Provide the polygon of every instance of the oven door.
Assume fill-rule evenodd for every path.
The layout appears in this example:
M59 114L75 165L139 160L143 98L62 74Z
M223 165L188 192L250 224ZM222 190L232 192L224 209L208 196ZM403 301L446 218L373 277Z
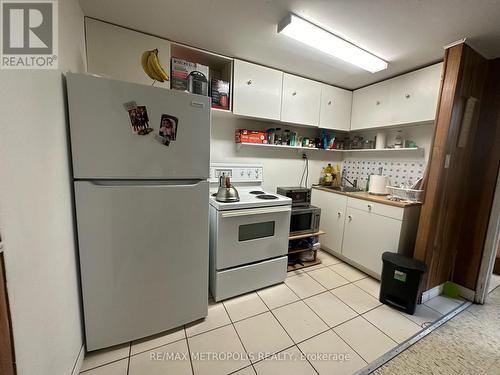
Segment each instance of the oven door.
M288 243L291 207L286 206L245 209L228 211L218 211L217 216L216 266L217 271L287 254L288 250Z

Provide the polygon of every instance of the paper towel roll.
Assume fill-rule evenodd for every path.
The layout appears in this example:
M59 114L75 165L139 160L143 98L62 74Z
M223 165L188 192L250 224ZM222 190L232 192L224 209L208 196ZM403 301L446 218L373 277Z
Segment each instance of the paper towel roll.
M376 149L385 149L386 147L386 133L384 132L378 132L376 136Z
M389 179L387 176L377 175L371 175L370 177L369 188L369 192L370 194L379 195L385 195L389 194L389 193L386 187L387 186L389 185Z

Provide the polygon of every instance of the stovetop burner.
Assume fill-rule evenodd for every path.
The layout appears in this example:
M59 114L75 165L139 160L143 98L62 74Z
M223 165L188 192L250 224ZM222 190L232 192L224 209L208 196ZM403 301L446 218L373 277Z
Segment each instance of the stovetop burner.
M265 192L263 191L253 190L255 191L251 191L249 192L250 194L259 195L265 194Z
M217 195L217 193L215 193L211 194L212 197L216 197Z
M273 195L265 194L260 194L262 195L257 195L256 198L267 200L270 200L277 199L279 198Z

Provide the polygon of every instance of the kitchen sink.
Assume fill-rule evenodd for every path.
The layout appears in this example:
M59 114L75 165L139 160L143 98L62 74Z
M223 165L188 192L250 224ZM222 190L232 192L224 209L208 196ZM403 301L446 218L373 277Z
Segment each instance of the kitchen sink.
M347 186L332 187L324 186L327 188L336 191L349 193L347 192L359 192L363 191L361 189Z

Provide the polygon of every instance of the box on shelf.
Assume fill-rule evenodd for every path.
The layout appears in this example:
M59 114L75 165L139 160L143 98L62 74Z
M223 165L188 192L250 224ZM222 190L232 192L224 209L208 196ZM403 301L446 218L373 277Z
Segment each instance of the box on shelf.
M268 143L267 139L267 135L265 132L242 129L237 129L235 133L235 142L238 143L246 142L251 143L255 143L266 144Z
M212 108L216 108L228 110L229 108L229 98L230 84L229 82L213 78L211 80L211 95Z
M176 57L171 57L171 89L185 91L200 95L208 96L209 76L209 67L204 65L187 61Z

